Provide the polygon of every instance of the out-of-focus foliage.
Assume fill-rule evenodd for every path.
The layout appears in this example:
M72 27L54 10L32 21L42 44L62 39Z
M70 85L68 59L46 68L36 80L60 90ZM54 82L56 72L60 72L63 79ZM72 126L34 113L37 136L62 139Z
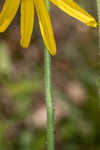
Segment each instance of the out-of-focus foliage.
M53 93L55 104L55 140L56 150L100 150L100 98L99 92L100 84L99 73L100 67L98 45L97 47L98 42L97 29L93 29L88 27L76 20L65 14L58 9L53 6L51 8L51 17L55 35L57 46L58 51L56 56L52 58L52 71L53 89ZM21 48L19 44L20 34L20 27L19 20L20 10L13 23L5 33L0 34L0 150L45 150L47 145L46 138L46 112L44 92L44 67L43 62L44 58L43 49L43 44L41 38L37 21L37 17L35 15L35 24L31 43L29 48L25 49ZM96 17L96 4L94 0L88 1L76 0L81 6L87 10L94 16Z

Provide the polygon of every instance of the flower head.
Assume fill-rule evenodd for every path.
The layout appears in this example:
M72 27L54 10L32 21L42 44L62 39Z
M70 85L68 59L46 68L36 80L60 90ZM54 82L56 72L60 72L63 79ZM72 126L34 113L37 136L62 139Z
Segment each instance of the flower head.
M51 54L54 55L56 54L56 46L51 23L50 18L47 7L46 8L45 0L5 0L5 1L4 5L0 14L0 32L4 32L8 27L12 21L15 16L20 5L21 5L21 39L20 44L21 42L22 47L26 48L28 47L30 42L33 29L34 21L34 8L36 8L36 10L39 22L41 33L45 44ZM75 18L79 20L87 25L92 27L96 27L97 25L96 20L84 10L83 9L79 7L80 6L73 1L75 0L50 0L51 2L62 10L66 13Z

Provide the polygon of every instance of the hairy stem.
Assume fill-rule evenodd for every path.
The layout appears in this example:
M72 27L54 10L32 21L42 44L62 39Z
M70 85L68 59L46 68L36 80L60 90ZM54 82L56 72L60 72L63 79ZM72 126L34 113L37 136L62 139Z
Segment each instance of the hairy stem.
M51 74L51 57L49 53L47 48L45 48L44 51L44 64L45 80L45 91L46 101L47 117L47 148L48 150L52 150L56 149L54 147L54 115L53 102L52 93L52 89ZM48 0L44 0L46 1L46 4L49 11L50 9L50 5Z

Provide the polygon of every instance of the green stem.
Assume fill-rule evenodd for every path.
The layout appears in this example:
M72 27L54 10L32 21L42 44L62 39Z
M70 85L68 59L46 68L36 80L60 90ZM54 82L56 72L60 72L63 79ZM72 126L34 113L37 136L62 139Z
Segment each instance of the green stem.
M100 0L96 0L97 6L97 11L98 15L97 13L98 17L98 30L99 42L99 50L100 48Z
M54 112L53 105L52 90L51 75L51 57L49 53L47 48L45 48L44 51L44 65L45 69L44 67L45 75L45 91L46 101L47 117L47 148L48 150L52 150L56 149L54 147ZM48 10L50 9L50 5L48 0L44 0L46 1L46 3Z
M47 49L45 47L45 58L44 56L45 60L45 69L44 67L45 71L45 90L46 100L47 116L47 143L48 141L47 145L47 149L50 150L54 150L54 114L53 103L52 94L51 87L52 89L51 84L51 57Z

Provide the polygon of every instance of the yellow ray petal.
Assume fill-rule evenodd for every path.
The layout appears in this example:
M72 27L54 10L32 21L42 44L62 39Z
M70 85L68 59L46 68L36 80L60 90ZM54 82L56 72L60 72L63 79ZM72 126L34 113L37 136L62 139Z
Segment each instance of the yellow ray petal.
M42 36L45 44L51 54L51 55L55 55L56 53L56 46L54 37L52 29L52 27L50 19L47 8L46 7L44 0L34 0L36 8L39 21L39 23L41 31Z
M72 0L50 0L50 1L62 10L67 13L71 16L79 20L87 25L92 27L96 27L97 25L97 23L95 19L84 10L77 4Z
M20 0L5 0L4 5L0 14L0 32L4 32L10 24L12 21L14 17L15 16L19 6L20 2Z
M23 47L26 48L28 47L30 42L33 29L34 19L34 7L33 0L22 0L21 3L21 41L20 42Z

